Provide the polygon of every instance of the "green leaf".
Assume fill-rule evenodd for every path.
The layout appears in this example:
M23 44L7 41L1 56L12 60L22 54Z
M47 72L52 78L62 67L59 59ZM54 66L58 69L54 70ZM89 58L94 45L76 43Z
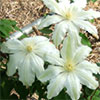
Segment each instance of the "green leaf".
M98 0L92 0L92 2L96 2Z
M15 30L21 31L22 30L17 27L18 26L13 26Z
M59 94L59 95L51 99L52 100L71 100L70 96L66 93L65 92L64 88Z
M100 63L95 63L99 66L100 66Z
M86 34L81 33L79 34L82 38L82 40L81 41L83 45L88 45L86 46L92 47L90 41L88 39L85 35Z
M94 21L96 20L93 19L89 20L91 23L96 22Z
M52 33L52 32L51 28L50 30L49 27L46 27L41 30L39 31L46 34L48 34Z
M98 0L87 0L88 2L93 1L91 2L96 2Z
M91 100L89 99L94 100L100 100L100 90L99 89L95 91L94 89L93 93L88 97L88 100Z
M0 100L5 99L9 99L10 97L11 90L13 89L14 85L12 80L8 79L8 77L7 77L5 72L0 72L1 76L1 78L0 83L1 81L0 86L0 94L1 92Z
M84 91L86 96L90 96L92 94L93 90L89 89L88 87L84 86Z
M15 91L19 94L21 99L26 99L26 97L27 97L29 93L29 89L26 89L26 87L22 85L24 84L20 83L22 82L16 81L15 86L14 84Z
M20 40L24 38L28 37L27 34L23 34L19 39Z
M1 19L0 22L0 36L3 38L9 37L10 34L8 33L13 32L16 30L20 30L16 25L17 23L15 21L6 19Z

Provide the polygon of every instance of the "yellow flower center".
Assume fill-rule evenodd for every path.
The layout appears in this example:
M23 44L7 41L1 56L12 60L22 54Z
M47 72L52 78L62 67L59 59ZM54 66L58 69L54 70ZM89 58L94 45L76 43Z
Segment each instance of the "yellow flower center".
M72 18L72 13L68 12L67 11L66 18L67 20L71 20Z
M26 49L27 49L28 52L31 52L33 49L31 45L28 45Z
M70 72L74 70L75 69L75 65L71 62L70 63L66 63L64 68L65 68L66 71Z

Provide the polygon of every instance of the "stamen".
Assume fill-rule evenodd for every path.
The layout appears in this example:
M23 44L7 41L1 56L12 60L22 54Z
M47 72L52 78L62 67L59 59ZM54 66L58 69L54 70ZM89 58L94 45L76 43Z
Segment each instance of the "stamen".
M70 64L69 63L66 67L67 71L69 72L73 70L73 66Z
M67 20L71 20L72 18L72 14L69 12L67 12L66 16Z
M30 52L31 52L33 48L31 47L33 46L27 46L27 51Z
M74 70L75 68L74 64L70 62L71 63L66 63L65 66L65 70L68 72L70 72Z

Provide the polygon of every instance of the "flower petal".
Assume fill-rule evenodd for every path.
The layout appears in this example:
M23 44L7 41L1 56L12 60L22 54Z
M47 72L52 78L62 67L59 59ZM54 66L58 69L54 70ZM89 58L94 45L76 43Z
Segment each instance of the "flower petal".
M15 57L16 56L12 55L8 58L10 58L8 63L7 66L7 75L10 76L11 76L16 72L17 66L16 62Z
M32 36L34 37L25 38L21 41L24 45L31 44L36 45L42 42L49 41L49 39L43 36Z
M58 62L59 60L57 61L57 59L61 58L59 57L60 54L59 54L59 50L58 50L55 48L54 44L51 43L47 41L47 42L41 42L41 43L39 43L36 45L36 48L34 52L35 52L35 54L37 54L38 56L42 57L45 61L47 61L53 64L56 63L56 61ZM59 64L59 63L58 63Z
M66 84L65 85L67 89L67 93L69 94L72 99L73 100L78 100L80 96L81 92L81 86L80 81L77 76L73 73L74 74L69 74L67 77Z
M100 12L92 10L91 8L90 10L86 11L82 10L78 15L79 19L85 20L89 19L98 18L100 17Z
M93 73L98 74L96 73L100 73L100 68L94 63L89 62L85 60L84 61L79 64L78 63L78 68L90 71Z
M86 71L82 69L77 69L77 73L76 71L78 77L79 77L81 84L85 85L89 88L92 89L96 89L99 85L95 78L92 74L91 72L86 70Z
M74 31L72 37L71 35L66 37L63 43L63 46L61 50L61 55L63 58L63 59L67 60L71 60L74 56L74 51L75 53L76 49L79 45L79 43L77 43L77 39L75 39L76 36L75 35L77 34L74 34ZM70 34L71 34L71 33L70 32ZM75 36L75 37L74 37L74 36Z
M99 11L95 11L92 9L89 10L85 12L89 13L87 14L89 15L93 18L99 18L100 16L100 12Z
M91 51L91 48L87 46L79 46L81 47L77 48L76 52L74 52L74 56L73 61L77 64L81 62L88 56Z
M50 26L52 24L54 24L59 22L64 19L62 18L64 17L62 17L58 15L48 15L48 17L47 15L45 19L42 20L44 21L41 21L40 26L39 24L38 29L42 29L42 28Z
M43 60L39 57L32 53L31 54L26 56L23 60L23 61L20 65L18 69L19 73L19 80L22 81L23 84L27 86L31 86L34 81L35 77L35 73L37 77L38 78L40 74L44 71L44 66L43 68L44 64Z
M8 63L7 66L7 74L8 76L12 76L16 71L16 69L17 69L24 58L25 56L25 54L21 52L16 53L9 56L11 57L8 58L10 58Z
M60 4L60 2L70 4L70 0L58 0L59 2Z
M30 56L30 61L32 69L36 74L37 78L38 78L40 74L44 71L44 63L43 59L33 53L32 53L28 56Z
M60 74L55 78L50 81L50 83L47 88L48 90L47 94L47 98L50 99L53 97L57 96L59 93L64 87L66 79L66 75L67 74L63 73L61 74Z
M73 57L73 55L74 51L73 53L74 46L73 48L74 44L73 46L73 40L72 42L70 36L69 36L67 37L66 37L63 43L63 48L61 50L61 55L65 60L68 59L72 59Z
M67 21L63 21L58 24L56 24L54 32L52 33L53 35L52 40L53 38L54 43L56 46L57 48L58 46L61 42L63 40L68 28L67 23Z
M39 43L47 41L49 41L49 39L43 36L34 36L33 38L34 42Z
M19 40L15 39L9 39L7 42L3 43L1 47L1 51L4 53L15 53L24 49L22 49L23 46L21 42Z
M64 71L64 69L62 67L58 66L49 65L47 69L41 74L39 78L42 82L47 82L45 81L50 80L57 76L59 76L57 75Z
M73 39L75 43L75 45L82 45L81 42L81 37L79 35L79 29L73 22L69 22L67 23L68 25L68 35L70 35L71 39Z
M57 2L55 1L57 0L48 0L50 1L46 0L42 0L44 3L51 11L59 14L59 13L61 9L59 7Z
M73 22L79 27L87 31L93 35L97 34L97 30L95 26L93 26L90 22L81 20L77 20Z
M19 69L18 67L19 76L19 80L24 84L22 85L31 86L35 79L35 73L32 69L32 67L33 67L35 66L30 63L31 61L32 63L32 59L29 59L29 57L25 57L23 60L22 64L21 62Z
M58 2L59 7L62 11L63 12L59 14L63 15L65 13L66 13L67 10L70 6L70 0L59 0L59 4Z
M64 65L64 60L61 58L59 57L61 56L55 53L51 53L53 52L49 53L51 52L47 53L45 56L45 61L47 61L52 64L62 66Z

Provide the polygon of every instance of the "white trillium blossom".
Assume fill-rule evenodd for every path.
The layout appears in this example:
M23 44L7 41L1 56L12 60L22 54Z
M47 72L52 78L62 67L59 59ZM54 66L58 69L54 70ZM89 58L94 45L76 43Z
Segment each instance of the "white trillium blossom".
M80 40L79 33L80 28L81 28L87 31L97 38L98 38L98 33L96 27L89 22L89 19L97 18L100 17L100 12L95 11L91 9L87 11L86 11L82 8L86 7L87 1L88 0L74 0L74 2L72 3L70 3L70 0L59 0L59 2L58 2L55 0L42 0L47 7L52 11L50 12L54 12L56 14L51 15L47 15L46 19L45 17L44 19L38 27L38 29L41 29L48 26L52 24L56 24L55 27L55 29L53 33L51 34L53 34L52 38L56 46L58 46L64 38L64 37L67 31L71 36L74 34L76 34L77 40Z
M59 53L53 44L49 42L49 41L46 37L40 36L33 36L35 37L26 38L22 40L21 41L16 39L8 40L7 42L3 43L1 50L1 51L5 53L9 53L10 54L9 61L7 65L8 66L7 69L7 74L8 76L12 76L16 71L16 69L18 69L19 79L23 84L27 86L31 86L35 79L35 77L36 75L38 79L38 77L44 70L44 60L47 52L48 53L59 55Z
M63 48L61 50L61 54L62 58L56 58L57 62L53 62L53 64L48 66L48 68L42 73L40 77L39 76L40 81L45 82L49 80L50 82L47 88L48 91L47 94L48 99L52 99L50 98L57 96L63 88L66 88L67 90L66 92L69 94L72 100L78 100L80 97L81 92L82 84L87 86L87 87L91 89L95 89L99 86L98 82L92 74L94 73L95 74L99 73L100 75L100 69L97 65L86 60L86 58L89 54L91 52L91 48L90 48L86 46L80 45L82 46L78 46L75 44L75 40L71 39L68 35L67 39L66 37L63 44ZM48 58L50 59L48 60L53 59L51 60L56 59L52 57L53 58Z

